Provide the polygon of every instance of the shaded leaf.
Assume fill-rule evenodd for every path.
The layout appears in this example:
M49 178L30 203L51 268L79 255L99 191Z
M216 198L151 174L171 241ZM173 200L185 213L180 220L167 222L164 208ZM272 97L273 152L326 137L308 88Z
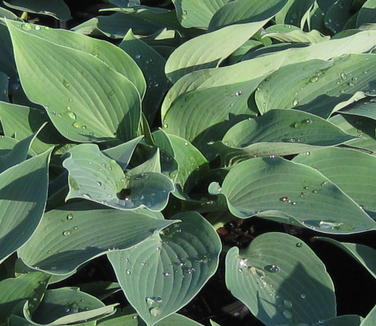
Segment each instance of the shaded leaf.
M257 237L246 249L240 251L237 247L230 248L226 256L226 285L233 295L243 302L260 321L269 326L296 323L314 324L336 316L336 301L333 283L322 262L310 248L298 238L284 233L270 232Z
M0 190L0 221L1 225L0 234L0 261L7 257L25 243L30 237L38 225L44 210L47 197L48 173L48 169L50 154L50 150L42 154L25 161L10 168L0 174L0 184L3 186Z
M359 10L356 21L356 26L361 26L365 24L369 24L376 23L376 1L374 0L366 0L361 9Z

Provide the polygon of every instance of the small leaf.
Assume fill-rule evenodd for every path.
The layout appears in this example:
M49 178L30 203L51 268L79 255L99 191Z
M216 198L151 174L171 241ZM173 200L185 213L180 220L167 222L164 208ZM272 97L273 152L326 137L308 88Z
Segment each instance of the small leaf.
M283 233L269 232L257 237L247 248L241 251L236 247L231 248L226 255L226 285L235 297L242 301L259 320L266 325L270 326L294 323L314 324L325 319L336 317L336 301L333 283L322 262L308 246L298 238Z

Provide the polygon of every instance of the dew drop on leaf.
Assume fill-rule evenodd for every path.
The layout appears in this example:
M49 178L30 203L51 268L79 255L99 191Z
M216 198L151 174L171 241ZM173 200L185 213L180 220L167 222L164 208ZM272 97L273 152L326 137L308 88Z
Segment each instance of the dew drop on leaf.
M289 200L289 198L285 196L283 197L282 198L281 196L280 201L284 202L288 202Z
M62 236L69 236L71 233L71 231L67 230L65 232L64 230L62 234L64 235Z
M72 220L73 218L73 213L72 215L71 213L67 215L66 218L68 220Z
M306 298L306 294L305 293L301 293L300 296L300 298L304 300Z
M242 91L238 90L240 91L236 91L235 94L235 96L241 96L242 95Z
M263 268L267 271L271 273L275 273L280 271L280 267L278 265L272 264L271 265L267 265Z
M297 106L299 102L298 101L297 99L294 99L293 104L293 106Z
M296 247L301 248L302 247L302 243L301 242L297 242L296 245Z

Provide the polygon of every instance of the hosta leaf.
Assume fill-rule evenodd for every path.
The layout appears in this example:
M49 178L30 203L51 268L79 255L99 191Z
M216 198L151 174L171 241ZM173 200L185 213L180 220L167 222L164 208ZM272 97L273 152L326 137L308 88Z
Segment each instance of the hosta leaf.
M372 98L366 98L363 100L361 100L347 107L343 110L339 111L339 113L360 116L376 120L376 99Z
M76 288L70 288L66 287L46 291L42 301L36 310L33 314L29 314L27 304L24 308L25 318L34 325L64 325L73 323L86 321L90 319L98 319L114 312L114 305L106 306L98 299L86 293L80 291Z
M372 152L376 152L376 136L374 132L374 122L373 120L361 117L353 117L349 115L344 116L340 115L335 115L328 120L343 130L348 134L358 138L348 142L347 145L352 146L357 148L361 148Z
M4 4L9 7L16 10L45 15L51 16L57 19L62 20L67 20L71 19L70 11L68 7L63 0L35 0L31 1L25 0L4 0Z
M228 251L226 258L226 285L233 295L243 302L260 321L269 326L300 324L314 324L326 319L336 317L336 302L333 283L322 262L308 246L298 238L287 234L270 232L257 237L246 249L240 251L236 246Z
M349 20L353 13L352 4L353 6L353 0L336 0L328 9L325 15L324 22L325 20L325 26L334 33L341 31L344 27L347 21Z
M284 6L287 2L287 0L271 0L266 2L262 2L255 0L238 0L236 1L230 1L216 12L210 22L209 29L215 29L224 26L236 23L241 23L261 21L269 19L279 12Z
M320 325L325 326L359 326L361 323L362 318L360 316L354 315L341 315L343 316L339 316L323 321L321 321Z
M149 122L153 121L156 113L159 109L160 105L169 85L169 82L164 73L164 69L166 61L162 56L151 47L141 40L136 38L131 31L129 31L119 46L135 60L140 67L145 77L147 83L147 87L145 97L143 101L143 112L147 117Z
M103 153L107 156L114 160L119 164L122 169L125 169L128 165L134 151L136 147L142 139L144 137L140 136L129 141L114 147L109 148L104 150Z
M1 261L16 250L26 242L30 237L39 223L44 210L47 197L48 173L48 169L50 154L50 150L23 162L8 169L0 174L0 182L1 186L0 193L0 221L1 225L0 234L0 261Z
M26 94L30 100L46 107L50 118L58 131L70 140L79 141L102 141L114 138L124 139L131 138L135 135L140 118L140 95L132 82L123 75L116 71L100 58L71 46L76 39L75 33L69 32L71 42L67 43L68 35L64 34L65 38L61 45L59 41L60 32L56 30L45 30L40 34L45 36L39 37L36 32L42 31L42 27L29 25L19 25L18 23L6 21L11 34L18 71L20 75L21 82ZM49 85L47 93L45 85Z
M175 81L184 75L192 71L205 68L214 67L227 57L249 39L253 35L282 7L286 0L276 0L265 2L261 2L254 0L241 0L234 3L231 2L220 9L211 22L211 26L218 27L234 22L240 22L243 24L237 24L224 27L216 31L205 34L192 39L186 42L175 50L171 55L167 61L165 71L170 80ZM224 45L223 39L227 40Z
M16 309L20 309L18 305L30 299L31 308L34 309L33 302L38 301L41 299L47 286L49 276L40 272L32 272L15 278L11 278L0 281L0 322L4 322L6 318L10 316Z
M366 24L376 23L376 1L374 0L367 0L359 11L357 17L356 25L359 26Z
M260 84L255 96L257 105L262 114L273 109L296 108L316 114L325 118L329 117L339 103L349 101L355 92L362 91L368 91L374 88L373 81L376 77L376 69L374 69L376 61L376 56L367 54L351 55L338 58L328 62L316 60L296 64L283 67L273 74ZM289 84L288 90L283 86Z
M343 250L350 255L366 268L373 276L376 279L376 250L370 247L361 244L342 242L330 238L322 237L315 237L319 240L328 242L338 247Z
M23 140L19 141L8 154L1 156L0 157L0 173L4 171L10 167L22 162L27 158L28 150L29 152L30 145L34 138L34 136L29 136Z
M275 18L277 24L284 24L282 23L294 25L300 27L301 25L302 18L313 4L315 0L288 0L288 1L285 7L277 13Z
M376 31L369 30L339 39L335 39L322 42L301 48L292 48L271 53L269 55L261 56L251 60L247 60L230 66L209 69L193 72L183 77L171 87L164 101L162 107L162 118L165 116L171 105L181 94L195 90L228 85L254 80L260 78L264 79L269 74L283 66L315 59L327 60L334 57L346 54L366 52L373 48L375 44Z
M77 198L83 198L112 207L125 210L146 207L151 210L158 211L162 210L167 204L169 193L174 190L174 186L169 178L159 173L149 172L133 175L125 174L120 166L113 160L102 154L97 146L93 144L83 144L73 148L70 152L70 157L63 162L63 166L68 170L69 174L68 180L70 189L66 199Z
M21 140L36 133L44 123L50 121L47 115L44 111L30 107L22 106L10 103L0 102L0 118L3 129L5 135L11 137ZM49 149L53 145L65 142L63 138L58 133L54 127L49 123L39 132L32 143L31 148L37 155Z
M137 318L137 314L129 314L127 315L110 317L104 320L98 321L97 326L123 326L125 325L130 326L144 326L145 324L140 320L142 319ZM202 326L202 324L198 323L193 320L186 317L182 315L175 313L165 318L157 323L156 326Z
M269 28L265 32L265 36L275 39L281 42L287 42L306 43L310 43L312 44L321 42L330 38L327 36L322 36L321 33L316 30L313 30L309 32L305 32L300 29L295 29L291 30L291 29L284 32L276 32ZM279 26L275 25L271 27ZM286 26L291 26L290 24Z
M362 322L360 326L373 326L375 324L376 320L376 304L373 308L365 318Z
M268 112L264 115L253 119L248 119L240 122L227 131L221 142L213 145L223 154L223 158L225 162L239 158L258 156L283 155L299 153L317 149L321 147L338 145L354 138L347 135L340 129L325 120L313 115L303 112L295 110L273 110Z
M173 0L174 5L176 9L176 13L179 20L182 26L186 28L196 27L201 28L208 28L210 21L215 13L216 12L227 3L232 0L209 0L205 1L197 0Z
M221 326L219 324L211 320L210 323L211 321L211 326Z
M11 41L8 29L4 25L0 23L0 49L2 54L0 57L0 70L10 77L14 77L17 73L14 58Z
M241 218L245 218L270 211L278 211L288 218L293 218L304 226L324 233L343 234L362 232L375 229L376 223L349 197L337 186L316 170L310 167L279 158L268 159L264 158L257 158L244 161L232 168L225 178L220 193L226 196L228 206L232 214Z
M248 98L262 79L258 78L247 82L193 91L184 94L177 98L167 112L163 120L163 125L164 129L167 133L179 136L191 142L201 151L207 156L210 149L207 143L218 140L221 140L226 131L232 126L238 122L254 114L248 107ZM201 112L206 112L205 116Z
M304 155L300 155L294 158L295 162L304 164L312 167L319 171L339 187L343 191L352 198L355 202L372 215L376 216L376 199L374 195L376 192L376 177L374 173L376 166L376 157L372 155L352 149L338 148L330 148L312 152L310 156Z
M18 251L19 255L26 264L36 269L40 269L53 274L66 274L76 269L84 263L111 250L129 248L149 237L153 233L149 230L160 230L172 224L172 221L161 220L141 210L127 212L105 208L85 202L75 202L55 209L45 213L39 226L36 231L26 244Z
M11 326L33 326L37 323L31 322L21 317L14 315L12 315L9 319L8 325ZM89 321L91 322L75 323L75 325L86 326L96 326L96 321Z
M208 163L204 156L190 143L184 139L180 137L172 135L168 135L164 134L168 137L173 151L173 157L178 165L178 170L176 175L174 179L176 183L181 185L183 189L190 186L189 177L194 177L201 173L207 173L208 169ZM158 131L153 134L157 147L158 146L168 151L161 140L161 134L164 131Z
M159 321L177 311L192 299L217 269L219 254L221 250L221 244L219 238L214 229L202 216L195 212L184 212L176 215L172 218L182 220L181 224L176 224L160 233L156 232L152 237L136 246L127 250L109 253L108 256L116 274L118 280L128 300L148 326L154 325Z

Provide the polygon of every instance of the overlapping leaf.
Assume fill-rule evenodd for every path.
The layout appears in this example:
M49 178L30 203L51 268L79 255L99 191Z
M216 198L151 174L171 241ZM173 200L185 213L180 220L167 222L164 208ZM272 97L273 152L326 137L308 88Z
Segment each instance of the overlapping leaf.
M226 258L226 285L233 295L243 302L258 319L266 325L270 326L288 324L306 324L311 325L336 316L336 302L333 283L322 262L308 246L299 239L287 234L269 232L258 237L245 249L240 251L236 246L228 251Z
M292 162L279 158L256 158L244 161L232 168L225 178L219 192L226 197L228 206L232 214L241 218L246 218L262 213L271 213L275 210L287 218L292 218L306 227L325 233L356 233L376 229L376 223L347 195L336 185L316 170L310 167Z
M0 261L12 253L25 243L30 237L38 225L44 210L47 197L48 177L48 168L50 151L48 151L7 169L7 170L0 174L0 182L1 186L0 195L0 221L1 225L0 234Z
M53 274L66 274L74 270L87 261L112 250L128 248L137 244L153 234L152 230L160 230L172 224L172 221L161 220L154 214L141 211L134 211L126 212L118 210L106 209L97 205L79 202L50 210L44 215L41 223L31 238L19 251L19 255L26 264L36 269L40 269Z
M125 173L117 162L102 154L96 145L92 144L82 144L70 150L70 157L63 162L63 166L69 171L69 191L67 199L74 198L83 198L115 208L127 210L143 207L156 211L160 211L166 206L170 192L174 191L174 186L169 178L160 173L148 172L132 175Z
M272 110L264 115L253 119L248 119L240 122L227 131L222 140L222 141L213 145L222 155L224 162L229 162L241 158L257 156L285 155L299 153L317 149L327 146L331 146L338 145L354 138L347 135L340 129L328 122L314 115L295 110Z
M174 218L183 221L164 230L160 234L156 232L152 237L136 246L127 250L109 253L108 256L116 274L118 280L128 300L136 310L143 320L149 325L154 325L159 321L177 311L191 300L214 273L217 268L221 244L218 236L213 228L202 216L195 212L186 212L175 215Z
M373 82L376 77L376 69L374 69L376 60L375 55L352 55L341 57L329 62L314 60L283 67L261 83L255 95L258 108L262 114L273 109L296 108L316 114L325 118L329 117L332 112L336 110L336 106L342 102L349 101L354 94L359 91L367 92L373 89ZM285 88L286 83L289 83L289 89Z

